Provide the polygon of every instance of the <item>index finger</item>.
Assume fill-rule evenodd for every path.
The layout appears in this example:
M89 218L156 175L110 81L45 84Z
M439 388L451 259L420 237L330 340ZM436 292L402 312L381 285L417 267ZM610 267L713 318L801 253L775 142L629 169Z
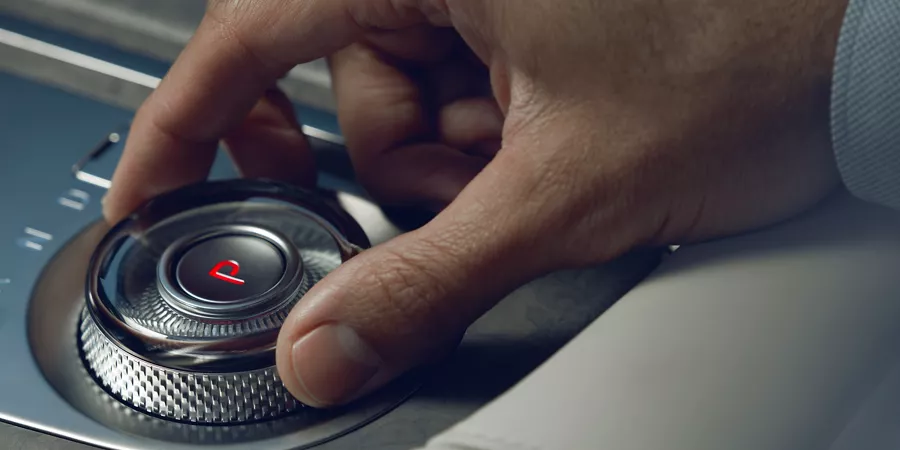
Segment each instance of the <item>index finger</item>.
M263 93L296 64L323 57L352 42L362 29L347 9L348 0L300 0L291 2L212 2L195 34L159 86L140 108L133 122L128 141L104 203L104 216L113 222L125 216L140 203L159 194L206 178L215 156L218 140L243 119Z

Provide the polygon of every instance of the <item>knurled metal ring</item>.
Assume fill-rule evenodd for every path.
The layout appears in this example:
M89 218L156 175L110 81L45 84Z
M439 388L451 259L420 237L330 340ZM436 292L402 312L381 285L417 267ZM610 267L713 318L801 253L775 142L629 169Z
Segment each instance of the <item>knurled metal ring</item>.
M305 406L292 397L282 383L275 367L228 373L209 373L180 371L152 364L124 351L110 340L84 312L80 327L80 338L82 355L91 373L104 389L119 400L132 407L155 416L178 421L197 423L243 423L277 418L296 411Z
M84 363L98 384L123 403L142 411L168 419L198 423L236 423L274 418L300 409L302 405L290 395L278 377L274 353L280 326L295 302L326 274L370 245L361 228L348 214L311 192L284 184L250 180L235 180L194 185L153 199L108 232L92 256L88 272L85 311L82 316L78 338ZM212 302L199 302L170 281L164 274L185 244L226 232L262 237L287 256L285 274L271 290L225 306L238 315L223 317ZM301 240L308 236L316 242L333 240L332 251L316 246L305 248ZM154 275L137 277L139 282L128 282L130 269ZM136 266L122 265L133 256Z

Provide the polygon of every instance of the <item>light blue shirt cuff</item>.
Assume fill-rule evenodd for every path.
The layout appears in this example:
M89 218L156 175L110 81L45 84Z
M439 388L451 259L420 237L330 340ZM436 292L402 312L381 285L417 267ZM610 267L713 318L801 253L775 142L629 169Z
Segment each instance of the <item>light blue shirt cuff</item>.
M849 191L861 199L900 209L900 0L851 0L845 17L836 55L832 92L832 137L837 164L844 182Z

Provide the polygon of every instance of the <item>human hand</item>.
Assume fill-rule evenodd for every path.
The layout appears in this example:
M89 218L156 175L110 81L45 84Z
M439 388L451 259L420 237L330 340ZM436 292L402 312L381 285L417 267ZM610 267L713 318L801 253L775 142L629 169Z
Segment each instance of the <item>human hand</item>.
M367 251L341 266L313 288L286 320L278 341L277 364L285 384L298 399L314 406L339 405L377 388L408 369L448 354L470 324L511 290L548 271L605 262L637 246L690 242L739 232L782 220L816 203L839 182L828 135L828 106L832 60L846 0L631 0L565 0L550 2L519 0L249 0L212 2L196 34L161 85L138 112L104 209L108 220L118 220L144 199L206 177L218 140L223 138L242 173L303 183L313 180L311 155L283 96L270 87L295 64L330 57L340 120L358 177L375 198L391 204L417 204L441 211L428 225Z

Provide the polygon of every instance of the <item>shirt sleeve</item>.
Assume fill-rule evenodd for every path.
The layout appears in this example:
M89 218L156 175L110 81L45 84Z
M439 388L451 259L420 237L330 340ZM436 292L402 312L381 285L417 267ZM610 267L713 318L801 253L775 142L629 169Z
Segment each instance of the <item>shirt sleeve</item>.
M861 199L900 209L900 0L850 0L838 44L832 90L832 138L838 168L845 184L850 192Z

